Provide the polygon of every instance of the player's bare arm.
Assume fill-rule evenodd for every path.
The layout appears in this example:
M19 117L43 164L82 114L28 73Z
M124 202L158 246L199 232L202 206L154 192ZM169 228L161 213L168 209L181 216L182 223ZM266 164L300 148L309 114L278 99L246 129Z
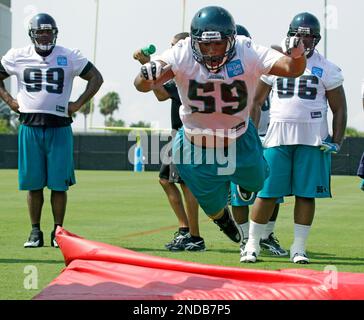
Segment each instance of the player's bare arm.
M153 89L153 91L159 102L160 101L164 101L169 99L170 97L169 93L167 92L163 86L160 87L155 89Z
M103 78L101 74L95 66L92 66L88 72L80 77L88 82L88 83L85 90L78 99L74 102L70 102L68 108L69 112L69 116L70 115L75 112L76 112L87 102L97 93L103 82Z
M155 90L174 77L174 73L166 63L162 61L158 60L156 61L152 61L147 63L142 66L140 73L135 77L134 84L137 90L141 92L148 92L152 90Z
M150 56L145 55L142 50L143 49L139 49L133 53L133 57L134 59L139 61L142 65L146 63L150 62Z
M19 106L17 100L12 97L10 93L6 90L4 83L4 80L9 77L8 76L2 73L0 73L0 98L15 112L19 113L18 108L19 110Z
M253 101L252 109L250 111L250 116L252 119L256 128L258 128L260 119L261 112L261 108L268 96L271 90L271 86L270 86L263 81L259 80Z
M160 101L164 101L170 98L170 96L163 86L162 84L160 87L154 89L153 91L159 102ZM143 54L142 49L138 49L140 50L135 51L133 55L133 57L134 59L139 61L142 65L147 63L150 62L150 56L145 56L147 55Z
M298 77L302 75L305 69L306 65L306 57L304 56L295 59L287 56L284 56L279 59L273 66L270 71L269 74L278 76L283 77L289 77L294 78Z
M332 123L333 131L332 142L341 145L343 141L346 127L347 119L347 107L345 93L343 86L340 86L330 91L326 91L326 94L331 111L332 109L333 117Z
M273 66L268 74L284 77L298 77L303 74L306 66L305 48L301 38L297 37L287 37L284 41L282 47L272 47L276 50L282 52L286 56L281 57Z

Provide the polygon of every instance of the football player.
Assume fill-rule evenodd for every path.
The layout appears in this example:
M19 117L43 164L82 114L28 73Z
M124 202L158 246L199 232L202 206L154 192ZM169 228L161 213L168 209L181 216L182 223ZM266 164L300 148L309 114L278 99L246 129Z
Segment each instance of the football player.
M177 218L179 223L179 227L171 241L165 245L166 249L173 251L203 251L206 249L204 239L200 236L198 216L198 211L199 207L195 198L179 175L175 165L171 162L169 163L162 163L159 175L159 181ZM153 90L153 92L159 101L164 101L171 98L171 114L172 136L174 137L176 132L183 126L179 114L179 110L181 103L177 88L173 80L172 80ZM140 49L133 53L133 58L137 60L142 64L151 61L150 56L146 56ZM179 41L188 37L190 33L184 32L175 35L172 40L171 45L172 47ZM183 195L182 196L176 184L180 185ZM185 201L183 203L183 197Z
M28 31L32 44L22 48L9 50L1 60L0 67L0 96L10 107L13 111L20 114L19 120L20 124L18 137L19 143L19 190L28 190L27 201L32 228L29 238L24 244L25 248L43 247L44 241L40 225L42 208L44 200L43 195L44 186L51 190L51 203L54 220L54 229L51 234L51 246L58 247L55 236L56 227L63 224L66 208L68 188L75 183L73 163L73 137L71 128L72 114L76 112L97 93L103 81L101 74L79 51L65 48L56 44L58 29L55 21L49 14L41 13L36 15L30 20ZM77 75L88 82L85 90L75 102L69 102L73 80ZM16 76L18 83L18 90L17 97L13 98L5 88L3 80L12 75Z
M242 232L243 239L240 246L240 250L243 251L247 242L249 233L249 205L254 204L255 196L250 200L246 201L242 195L242 192L239 185L237 185L231 182L230 193L231 191L230 203L232 207L232 213L235 220L240 227ZM288 252L280 246L279 241L274 234L274 229L279 210L279 203L283 203L283 199L278 199L274 212L262 236L260 244L262 249L264 249L268 254L283 256L288 255ZM270 100L268 96L261 108L261 112L259 124L256 127L261 140L263 140L269 125L269 118ZM251 39L251 36L249 32L244 26L238 24L236 25L237 31L237 36L241 35Z
M229 12L222 7L210 6L199 10L192 19L190 37L181 41L161 55L159 60L150 62L142 66L140 72L136 77L134 83L138 91L147 92L174 77L182 102L180 112L183 128L177 133L173 147L173 159L182 178L190 189L205 212L232 241L239 243L242 239L240 229L233 220L226 204L231 180L250 193L260 190L268 173L268 167L262 155L262 146L254 125L249 125L249 114L257 81L262 74L270 74L288 77L296 77L303 73L306 63L303 44L297 37L288 43L289 56L284 55L275 50L256 45L247 37L236 37L236 26L233 18Z
M326 59L315 49L320 40L320 23L314 15L304 12L295 16L290 24L287 37L300 37L303 42L307 59L307 65L303 74L299 77L263 76L258 84L253 106L259 113L259 108L271 91L270 124L264 142L264 155L268 162L270 169L270 174L264 184L264 188L259 192L252 211L249 238L241 257L241 262L255 262L259 253L259 241L262 233L273 211L276 199L283 196L295 195L294 222L294 241L290 249L290 258L292 262L304 264L310 262L306 252L306 241L313 221L315 210L315 198L331 197L330 182L331 153L338 153L344 137L347 119L347 111L342 72L336 65ZM328 103L333 113L333 136L329 136L326 116Z

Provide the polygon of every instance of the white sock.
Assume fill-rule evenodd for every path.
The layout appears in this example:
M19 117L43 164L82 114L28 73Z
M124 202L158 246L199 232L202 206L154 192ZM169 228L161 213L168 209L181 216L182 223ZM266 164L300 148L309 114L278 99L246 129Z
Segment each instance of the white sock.
M249 238L245 248L246 248L247 251L258 251L259 253L260 247L260 240L266 226L266 224L259 224L251 220L250 219L249 234Z
M249 235L249 220L248 222L241 224L239 224L240 227L242 231L243 235L243 239L246 240L248 239Z
M298 224L294 224L294 241L291 248L295 248L295 250L301 250L305 251L306 242L311 226Z
M269 221L263 233L262 239L268 239L269 235L272 233L273 233L275 225L275 221Z

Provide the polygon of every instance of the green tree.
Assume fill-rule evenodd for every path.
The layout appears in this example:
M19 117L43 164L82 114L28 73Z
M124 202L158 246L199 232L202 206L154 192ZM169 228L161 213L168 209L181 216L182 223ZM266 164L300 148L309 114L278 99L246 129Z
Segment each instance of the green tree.
M104 115L105 119L105 126L106 124L108 114L111 118L114 112L119 109L120 99L119 94L116 92L109 92L101 98L99 105L100 111L101 114Z
M11 127L9 125L7 121L8 120L2 119L0 119L0 134L5 134L12 133Z
M108 120L106 121L105 125L108 127L124 127L125 125L125 121L121 119L114 119L114 118L110 116Z
M149 128L151 127L151 124L149 122L139 121L136 123L132 123L131 122L130 127L134 127Z
M79 112L83 114L84 118L84 131L87 132L87 117L91 110L91 100L90 100L84 104L80 109Z
M0 127L0 133L17 133L18 128L19 124L18 117L19 115L16 113L11 111L9 107L1 100L0 101L0 122L1 120Z
M361 132L356 129L351 127L347 127L345 131L345 136L350 137L364 137L364 132Z

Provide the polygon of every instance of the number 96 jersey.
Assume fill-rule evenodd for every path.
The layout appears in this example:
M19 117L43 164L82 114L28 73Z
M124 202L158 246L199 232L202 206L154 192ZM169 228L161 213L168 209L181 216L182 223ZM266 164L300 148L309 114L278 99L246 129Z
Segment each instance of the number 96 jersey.
M307 64L304 74L297 78L286 78L275 76L262 76L261 80L272 87L270 116L272 121L283 122L308 123L315 123L322 122L327 110L327 101L326 92L341 86L344 80L341 69L331 62L325 59L322 55L315 51L311 57L307 59Z
M23 113L48 113L63 117L68 117L68 106L74 77L79 76L89 61L77 50L72 50L56 45L50 55L43 57L37 54L32 44L26 47L18 49L10 49L5 56L1 59L1 63L8 74L17 76L18 90L17 98L19 106L19 111Z
M190 37L180 41L176 45L164 52L161 56L156 58L172 66L172 70L175 76L175 80L182 103L180 114L186 134L191 134L200 130L207 134L237 138L246 131L248 124L249 111L251 107L257 82L262 74L267 74L273 65L282 55L277 51L256 45L248 38L242 36L236 36L236 55L216 73L209 72L206 67L196 61L193 56Z

